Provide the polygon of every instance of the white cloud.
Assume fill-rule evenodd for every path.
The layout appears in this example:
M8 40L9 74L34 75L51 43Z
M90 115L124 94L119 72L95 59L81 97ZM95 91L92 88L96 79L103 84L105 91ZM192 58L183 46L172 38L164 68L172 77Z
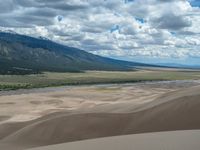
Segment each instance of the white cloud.
M156 57L160 58L165 57L171 57L175 58L200 56L200 40L199 36L200 26L200 9L197 7L192 7L188 1L184 0L135 0L130 2L122 0L60 0L56 1L50 0L10 0L6 1L0 0L3 5L1 5L0 23L1 29L10 29L23 34L38 36L43 36L67 45L77 47L96 54L113 57L118 56L124 57L145 56Z

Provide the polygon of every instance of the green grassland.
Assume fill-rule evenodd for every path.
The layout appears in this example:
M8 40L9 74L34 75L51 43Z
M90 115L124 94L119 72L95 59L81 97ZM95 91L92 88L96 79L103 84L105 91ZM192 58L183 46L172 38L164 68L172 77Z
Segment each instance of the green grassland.
M0 75L0 90L10 90L24 88L30 88L47 87L51 86L72 85L92 84L107 83L128 83L146 81L152 81L173 80L196 80L200 79L200 71L177 70L140 70L138 71L127 72L123 72L113 71L115 72L107 71L88 71L84 73L63 73L49 72L45 72L41 74L23 75Z

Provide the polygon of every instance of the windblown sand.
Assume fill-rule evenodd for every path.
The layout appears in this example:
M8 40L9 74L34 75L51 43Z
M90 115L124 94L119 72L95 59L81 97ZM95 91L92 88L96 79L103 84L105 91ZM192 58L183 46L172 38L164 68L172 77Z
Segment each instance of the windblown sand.
M13 95L7 95L3 94L0 98L0 149L13 150L20 150L29 148L62 143L96 138L121 135L152 132L164 131L185 130L200 129L200 89L199 82L180 82L162 82L135 84L90 86L74 87L64 87L60 90L41 92L17 92Z
M176 131L155 133L137 134L132 135L120 136L106 138L102 138L77 142L73 142L69 143L55 145L51 146L41 147L34 149L29 149L32 150L199 150L200 134L200 130L191 130L193 131L187 130L189 131Z

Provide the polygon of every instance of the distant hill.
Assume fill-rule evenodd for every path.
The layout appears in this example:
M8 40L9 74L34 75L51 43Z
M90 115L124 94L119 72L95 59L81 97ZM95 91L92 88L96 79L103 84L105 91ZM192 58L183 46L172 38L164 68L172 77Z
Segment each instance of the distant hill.
M175 68L179 68L192 69L200 69L200 66L198 65L188 65L184 64L172 63L159 63L155 65L166 67Z
M147 66L147 65L139 63L130 62L117 60L98 56L76 48L65 46L43 38L35 38L23 35L15 34L17 33L0 32L0 74L19 74L36 73L44 71L69 72L78 72L86 70L112 70L110 71L119 70L132 70L136 66Z

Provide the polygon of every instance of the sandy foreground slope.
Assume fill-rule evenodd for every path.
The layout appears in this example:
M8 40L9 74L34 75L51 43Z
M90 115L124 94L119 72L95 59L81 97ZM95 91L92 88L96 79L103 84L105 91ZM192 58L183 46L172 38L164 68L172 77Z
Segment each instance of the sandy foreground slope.
M88 88L84 87L54 92L25 94L6 96L0 96L0 102L9 103L13 109L5 109L0 111L4 112L0 127L0 149L13 150L21 150L30 148L76 141L90 139L113 136L163 131L188 130L200 129L200 86L183 86L171 85L166 87L156 84L157 85L123 86L100 87L96 88L92 87ZM149 142L148 137L151 137L151 134L141 134L143 141L152 144L155 140L156 138L163 139L164 144L169 139L184 137L183 141L188 138L188 145L192 143L194 139L199 136L199 131L194 131L188 132L184 131L179 134L171 133L167 134L153 134L155 139ZM132 138L137 141L140 136L134 136L119 137L119 139L124 138L124 142L129 139L129 142ZM45 103L50 100L59 100L63 103ZM113 140L118 140L117 136L116 139L107 139L112 143ZM20 107L19 111L15 108L16 106ZM199 145L196 146L200 149Z
M102 138L77 142L73 142L64 144L60 144L51 146L41 147L29 150L199 150L200 146L200 130L195 130L191 131L189 130L187 131L176 131L164 132L154 133L138 134L122 136L110 137L106 138Z

